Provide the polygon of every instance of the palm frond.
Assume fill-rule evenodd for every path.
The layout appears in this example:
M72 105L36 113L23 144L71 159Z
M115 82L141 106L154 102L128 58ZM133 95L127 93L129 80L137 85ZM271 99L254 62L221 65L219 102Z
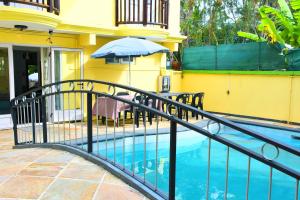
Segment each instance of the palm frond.
M262 38L255 34L241 31L237 32L237 34L239 35L237 36L249 39L255 41L267 41L263 38Z
M285 1L287 0L278 0L278 3L280 7L280 11L284 13L288 18L292 19L293 17L293 15L287 2Z
M290 32L294 31L292 20L285 15L285 13L274 8L268 6L264 6L260 8L259 11L262 18L262 19L267 18L271 19L274 23L276 27L283 26L289 30Z

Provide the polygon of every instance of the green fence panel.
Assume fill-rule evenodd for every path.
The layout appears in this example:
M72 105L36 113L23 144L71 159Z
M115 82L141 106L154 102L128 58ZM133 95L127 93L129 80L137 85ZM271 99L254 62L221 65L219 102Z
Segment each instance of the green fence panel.
M300 49L294 49L289 52L287 56L288 70L295 71L300 71Z
M280 49L274 45L272 45L265 43L261 43L260 58L260 70L269 71L286 69L287 68L287 64L285 61L285 55L284 57Z
M205 46L205 48L201 47L196 47L188 48L184 49L183 60L183 65L184 69L196 70L200 69L205 70L214 70L216 67L216 47L214 46Z
M247 44L237 44L219 45L217 49L218 49L217 54L217 61L218 65L217 69L220 70L257 70L259 65L259 44L257 43L251 43Z
M227 44L216 46L205 46L199 47L185 48L183 52L183 59L182 66L184 70L252 70L281 70L285 69L294 70L300 70L300 51L294 51L289 54L288 60L287 57L282 55L281 49L273 45L265 43L252 43L232 44Z

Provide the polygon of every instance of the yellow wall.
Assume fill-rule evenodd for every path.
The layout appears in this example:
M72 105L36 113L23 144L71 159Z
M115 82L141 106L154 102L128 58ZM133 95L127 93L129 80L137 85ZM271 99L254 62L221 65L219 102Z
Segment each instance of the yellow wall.
M75 48L79 45L77 45L78 41L78 36L69 34L55 34L51 37L52 43L51 45L47 40L49 36L48 33L43 32L31 31L20 31L9 29L1 29L0 27L0 43L12 44L19 45L43 46L64 47L71 48Z
M181 33L180 32L180 0L170 0L169 3L170 8L169 11L169 28L168 28L170 33L177 34Z
M110 27L115 25L115 0L87 0L89 1L83 0L61 0L61 9L60 16L63 24L71 24L84 26L99 27Z
M205 110L219 112L265 118L288 121L300 123L300 77L294 76L257 75L240 75L218 74L200 74L184 73L181 86L182 91L205 92L204 105ZM228 90L230 93L226 94Z

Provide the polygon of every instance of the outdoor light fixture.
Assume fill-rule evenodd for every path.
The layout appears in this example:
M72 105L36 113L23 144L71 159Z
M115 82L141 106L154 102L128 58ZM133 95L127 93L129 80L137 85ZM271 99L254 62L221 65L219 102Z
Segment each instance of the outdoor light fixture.
M28 29L28 26L24 25L15 25L14 27L19 30L22 31Z

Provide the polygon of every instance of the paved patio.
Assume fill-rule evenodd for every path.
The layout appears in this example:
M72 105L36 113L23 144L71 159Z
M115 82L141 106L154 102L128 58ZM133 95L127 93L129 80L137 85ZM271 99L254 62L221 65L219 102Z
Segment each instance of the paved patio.
M5 131L0 131L0 199L70 199L74 200L79 199L114 199L119 200L126 199L130 200L141 199L145 199L145 197L135 190L102 168L79 157L67 152L48 149L20 149L18 150L12 149L13 143L13 135L10 129Z

